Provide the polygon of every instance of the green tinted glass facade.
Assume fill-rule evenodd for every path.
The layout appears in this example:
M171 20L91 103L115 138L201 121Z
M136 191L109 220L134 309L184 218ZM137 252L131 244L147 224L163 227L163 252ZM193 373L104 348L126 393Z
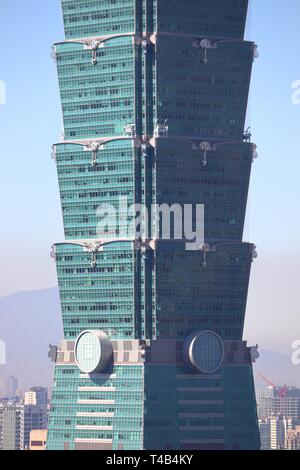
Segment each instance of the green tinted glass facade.
M55 244L53 252L57 268L64 332L64 337L57 351L47 446L49 450L222 449L259 449L259 441L252 367L255 352L242 340L250 270L255 252L253 244L242 242L251 167L257 149L244 129L251 72L256 45L243 40L248 2L244 0L100 0L62 0L66 40L54 45L59 81L64 124L64 138L52 148L57 167L66 242ZM153 205L204 205L204 243L199 250L188 250L184 239L176 240L172 231L169 239L163 239L162 226L155 217ZM148 211L149 237L137 240L133 229L134 215L120 204L120 197L129 206L145 205ZM92 332L91 342L102 358L92 357L88 345L79 351L84 364L96 364L95 372L84 374L77 361L79 336L85 331ZM118 218L110 213L106 229L102 231L103 207L118 207ZM196 365L204 363L208 369L204 372Z

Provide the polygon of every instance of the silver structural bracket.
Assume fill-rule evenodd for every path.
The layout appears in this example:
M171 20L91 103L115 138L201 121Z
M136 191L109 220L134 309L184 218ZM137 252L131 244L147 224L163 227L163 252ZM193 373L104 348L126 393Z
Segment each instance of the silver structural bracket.
M259 351L259 347L257 343L256 346L254 346L250 347L250 354L252 363L255 363L257 359L259 359L260 356Z
M97 264L97 260L96 257L97 253L103 251L103 246L101 243L97 243L93 242L94 243L86 244L84 246L84 251L87 251L91 253L92 254L91 267L94 268L95 268Z
M142 155L144 158L147 158L148 154L148 149L150 148L150 144L146 143L142 143L141 145L141 149Z
M94 166L97 164L97 152L101 149L102 145L102 143L100 142L94 141L84 146L84 151L88 151L92 152L92 158L91 165Z
M211 143L207 141L202 141L197 148L203 152L203 156L202 165L205 166L206 166L208 162L207 161L207 153L211 151L215 150L215 148Z
M252 261L253 261L258 258L258 255L257 248L254 244L253 246L252 251Z
M51 260L52 258L55 263L56 261L56 252L55 245L52 245L50 254Z
M208 50L213 48L217 46L210 40L206 38L203 38L199 43L199 47L204 50L204 55L201 60L203 64L207 64L208 62Z
M208 253L214 250L213 249L209 244L205 243L204 244L200 251L202 252L202 256L203 256L201 265L202 265L203 268L206 268L207 266L207 253Z
M136 138L136 127L135 123L130 123L132 124L127 124L127 125L123 127L123 131L125 135L132 138Z
M100 48L105 46L106 41L117 38L122 37L128 37L130 36L135 37L136 33L131 31L130 33L126 33L114 34L102 36L91 37L87 39L72 39L55 43L54 47L58 45L67 43L72 44L81 44L84 48L92 51L92 63L94 66L97 62L97 50Z
M142 254L142 255L144 259L147 255L147 251L150 250L155 251L156 244L155 240L145 240L137 239L133 241L134 245L134 249L137 251L140 250Z
M48 353L47 355L49 359L50 357L51 362L55 363L57 359L57 357L58 347L56 345L52 345L50 342L49 347Z
M97 243L98 242L93 242L91 243L86 243L84 246L84 250L87 251L94 253L96 253L98 252L103 250L101 249L103 245L101 242Z
M163 137L168 137L169 127L167 123L168 123L168 120L166 118L163 124L160 124L157 120L156 122L156 126L154 130L154 138Z
M92 52L92 64L95 65L96 65L97 61L97 50L101 47L103 47L103 42L98 40L93 40L85 43L84 48L86 49L90 49Z
M144 54L146 55L148 51L148 44L149 44L147 39L142 39L141 44L143 51Z
M258 46L255 42L253 45L253 61L255 61L255 59L259 58L259 55Z
M251 142L252 135L251 131L251 127L250 126L244 131L243 136L243 140L244 140L249 143Z
M254 162L257 158L258 159L259 154L258 156L257 145L255 144L253 144L253 147L252 158Z
M57 63L56 49L54 44L52 47L51 53L51 57L54 62Z
M148 45L154 42L152 37L153 35L148 34L150 33L144 33L142 34L135 34L134 37L134 43L138 45L141 45L143 50L144 54L147 54L148 50Z
M56 243L52 248L52 253L55 253L55 247L59 245L68 245L81 246L85 252L88 252L92 254L91 266L94 267L96 266L96 257L97 253L104 251L105 246L115 243L126 242L133 242L133 240L129 238L101 238L103 239L79 240L69 240L64 242Z
M55 163L56 161L56 147L54 144L52 147L51 158L52 158Z

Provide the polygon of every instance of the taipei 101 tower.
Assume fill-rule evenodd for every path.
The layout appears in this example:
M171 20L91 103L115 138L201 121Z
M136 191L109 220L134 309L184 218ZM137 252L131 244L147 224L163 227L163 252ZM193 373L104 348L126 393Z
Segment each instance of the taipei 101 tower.
M61 141L53 145L53 156L57 166L65 239L54 245L52 253L57 267L64 335L59 345L51 347L49 355L56 364L49 420L47 450L240 450L260 448L252 365L258 356L257 347L249 347L243 337L244 321L251 264L256 256L255 245L243 241L244 222L252 163L257 154L245 121L252 65L257 53L257 45L244 39L248 0L61 0L66 40L55 43L53 53L57 66L64 125ZM154 207L170 208L170 219L175 220L175 208L203 206L203 243L196 249L187 249L186 237L178 238L171 229L169 239L163 236L161 216ZM137 237L126 227L133 222L128 207L145 208L149 235ZM108 227L99 231L104 216L103 207ZM108 209L116 207L117 218Z

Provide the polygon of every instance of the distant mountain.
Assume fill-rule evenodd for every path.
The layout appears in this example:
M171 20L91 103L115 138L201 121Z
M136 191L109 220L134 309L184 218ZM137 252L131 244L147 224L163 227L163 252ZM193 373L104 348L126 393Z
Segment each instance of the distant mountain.
M256 385L259 389L268 385L256 376L258 372L267 378L276 385L284 385L286 384L299 387L300 388L300 366L294 366L291 360L291 355L287 355L272 351L262 350L260 353L260 357L255 364L254 367Z
M4 377L10 375L14 375L19 378L19 386L23 389L33 385L43 385L47 386L51 384L53 376L53 367L47 356L49 343L56 344L62 337L62 326L60 310L58 289L56 288L42 290L21 292L6 297L0 298L0 340L6 342L6 366L0 365L0 377Z
M19 378L20 387L24 389L32 385L51 385L53 377L53 366L47 356L49 343L56 344L63 338L58 288L22 292L6 297L0 298L0 340L5 341L7 352L7 366L0 365L0 378L13 374ZM257 379L257 371L267 377L274 383L280 385L286 384L300 386L300 366L293 365L290 356L276 352L261 350L259 359L254 366L256 387L265 387L265 383Z

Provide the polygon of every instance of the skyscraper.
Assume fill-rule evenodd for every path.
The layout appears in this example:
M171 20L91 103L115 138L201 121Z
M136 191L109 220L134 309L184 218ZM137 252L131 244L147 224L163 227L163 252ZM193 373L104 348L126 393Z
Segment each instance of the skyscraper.
M270 423L270 419L268 418L260 418L259 421L260 438L261 442L261 450L270 450L271 448L271 442Z
M259 390L258 409L258 414L260 418L265 418L274 415L282 415L286 418L291 418L295 425L300 423L300 389L296 387L286 386L282 387L278 386L274 386Z
M30 443L30 434L32 430L47 430L47 407L36 404L37 405L23 405L24 413L23 411L24 419L24 426L23 430L24 444L24 449L29 449Z
M53 254L57 267L64 329L64 338L58 348L51 347L50 355L56 363L47 441L47 449L200 449L256 449L260 447L251 361L258 355L242 338L251 262L256 253L254 245L242 241L250 173L256 149L244 127L251 72L257 46L243 39L248 4L247 0L101 0L62 0L66 40L53 46L57 65L64 123L61 142L54 145L53 156L56 160L66 241L54 245ZM172 221L169 239L164 237L162 215L152 208L164 205L172 209L174 222L178 207L204 205L204 241L198 250L187 249L186 237L178 237ZM131 205L148 208L143 225L149 226L149 236L136 237L132 230L132 214L126 210ZM118 206L117 218L109 209ZM189 218L196 223L194 210Z
M287 431L285 439L285 449L288 450L300 450L300 426L296 426L294 430L291 430L291 429Z
M292 430L292 420L286 418L281 415L275 415L269 418L270 428L270 450L281 450L285 448L285 439L288 431Z
M4 402L0 404L0 450L24 450L24 406L18 403L10 402Z
M36 397L36 404L44 407L47 408L48 402L48 390L46 387L36 386L32 386L31 388L30 386L30 391L35 393Z
M9 401L0 403L0 450L28 450L30 442L30 432L33 430L42 430L47 428L47 409L43 406L28 404L22 404L17 402Z
M37 404L37 400L36 393L33 391L26 391L24 395L24 405L33 405L33 406Z
M13 376L8 376L5 382L4 395L4 396L9 399L13 399L15 398L18 386L18 380L17 378Z

